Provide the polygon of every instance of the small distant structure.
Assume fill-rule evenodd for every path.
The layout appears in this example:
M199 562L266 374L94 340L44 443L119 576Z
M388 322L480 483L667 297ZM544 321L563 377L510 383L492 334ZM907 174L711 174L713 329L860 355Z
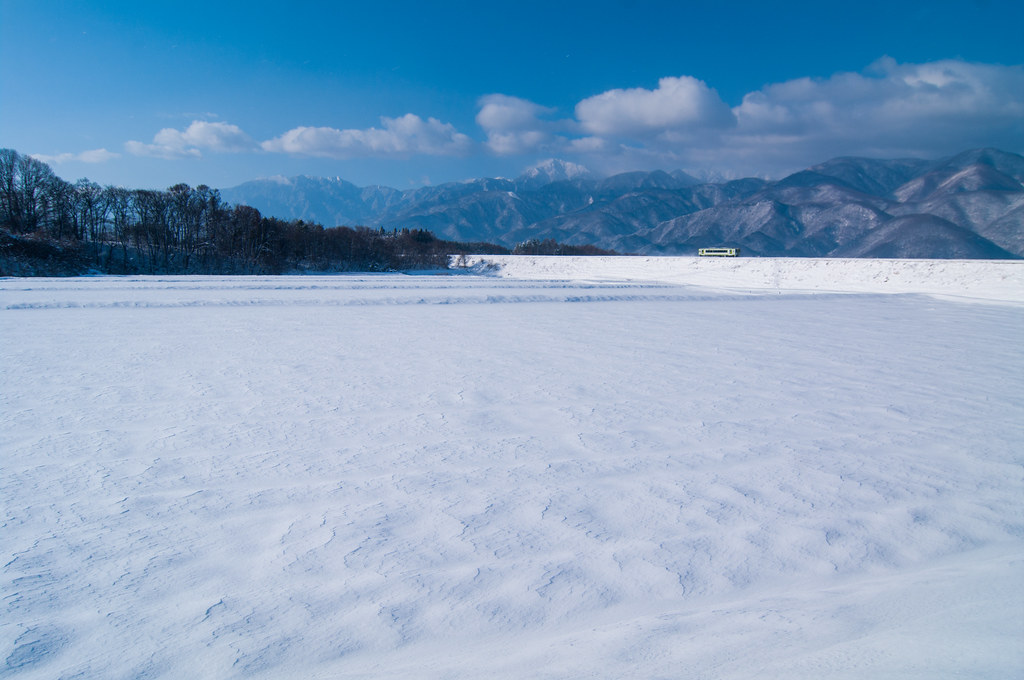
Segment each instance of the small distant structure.
M718 247L714 248L700 248L697 255L702 256L737 257L740 253L740 248L736 247Z

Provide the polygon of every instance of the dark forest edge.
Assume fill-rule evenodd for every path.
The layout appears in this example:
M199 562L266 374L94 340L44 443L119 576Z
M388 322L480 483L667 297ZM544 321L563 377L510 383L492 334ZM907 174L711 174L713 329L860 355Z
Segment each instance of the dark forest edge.
M261 215L257 209L246 205L230 205L222 200L218 190L202 185L177 184L164 191L98 185L84 178L72 184L57 176L47 164L9 149L0 149L0 276L59 276L96 274L266 274L447 269L451 254L604 255L617 254L591 246L570 246L550 240L521 242L512 250L496 244L445 241L422 229L375 229L359 226L329 227L301 220L288 221Z

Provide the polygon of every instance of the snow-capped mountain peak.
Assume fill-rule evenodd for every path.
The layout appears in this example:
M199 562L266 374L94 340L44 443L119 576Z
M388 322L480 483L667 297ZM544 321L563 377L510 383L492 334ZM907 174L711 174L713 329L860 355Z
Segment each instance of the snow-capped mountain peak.
M528 168L518 177L516 181L537 185L541 185L553 182L580 179L590 179L595 176L584 166L571 162L553 158L542 161Z

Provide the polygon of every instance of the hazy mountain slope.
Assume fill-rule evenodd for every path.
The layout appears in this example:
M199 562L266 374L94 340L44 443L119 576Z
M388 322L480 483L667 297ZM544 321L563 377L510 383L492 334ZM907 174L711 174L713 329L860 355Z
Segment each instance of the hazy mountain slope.
M1024 180L1024 158L1015 154L1010 154L992 149L983 149L965 152L951 158L934 163L924 171L893 191L895 198L901 202L924 201L937 192L946 192L989 190L1018 191L1024 190L1021 184Z
M467 241L489 241L509 246L535 237L642 254L689 254L706 245L735 245L752 255L830 256L850 252L916 253L918 257L952 257L948 253L991 253L1024 258L1024 157L993 149L977 149L942 160L835 158L773 182L752 178L706 184L683 172L629 172L598 180L581 166L554 159L542 162L516 179L488 178L401 191L384 187L359 188L341 179L293 178L254 181L221 192L228 202L250 204L269 215L322 222L325 226L354 225L428 229L443 238ZM886 246L885 238L900 240Z
M864 193L880 196L888 194L924 170L930 165L928 161L917 159L882 160L845 157L831 160L809 168L812 172L839 180L848 186Z
M433 201L426 207L416 206L408 211L399 213L382 220L382 225L387 226L429 229L440 237L452 240L501 242L505 233L518 229L543 217L542 213L532 205L523 201L513 191L483 191L453 199Z
M754 194L765 186L765 181L756 179L738 180L720 184L705 184L663 189L640 188L644 182L636 173L629 173L630 177L611 178L595 187L595 196L582 207L573 211L567 211L508 235L511 241L517 242L527 238L551 238L570 243L602 243L621 252L653 252L645 233L657 225L681 215L688 215L730 200L735 200ZM634 188L623 195L615 191L616 187Z
M988 259L1006 259L1014 256L1010 253L980 236L934 215L907 215L890 220L884 225L865 234L855 242L836 250L834 255L848 257L925 258Z
M1024 252L1024 228L1020 225L1024 225L1024 198L1018 198L1016 206L988 224L983 231L993 241L1001 245L1009 251L1018 255Z
M1024 252L1024 223L1021 219L1021 209L1024 205L1024 191L991 191L986 190L934 194L926 201L902 204L892 210L893 215L918 214L931 214L970 230L1008 250L1019 253Z
M904 161L885 162L860 159L837 159L770 184L748 199L725 201L698 213L681 216L645 234L652 247L632 242L641 252L684 253L711 241L744 247L749 254L816 256L887 252L908 257L1007 257L1024 255L1024 226L1018 209L1024 204L1024 189L1014 176L1024 171L1020 157L984 149L932 164ZM893 188L894 184L914 171L920 174ZM899 240L888 248L883 245L886 238ZM893 229L877 231L894 220Z
M608 242L670 219L677 215L694 212L699 209L687 192L662 189L650 189L641 191L631 191L622 195L605 196L591 202L577 210L552 216L544 221L529 225L508 235L512 240L519 241L529 238L550 238L569 243L589 243Z
M251 181L238 186L221 191L222 198L232 204L245 204L258 208L263 214L288 219L299 219L321 223L328 226L367 224L372 222L376 216L389 210L402 199L402 192L386 187L360 187L339 178L319 178L300 176L291 178L276 178Z
M768 198L763 197L739 203L729 202L666 222L653 229L647 234L638 234L647 238L654 247L645 251L666 254L682 254L694 252L698 247L709 244L718 245L742 246L749 254L768 255L781 255L790 251L792 242L801 234L802 228L790 213L790 206Z
M752 255L778 255L823 256L831 254L835 249L860 238L866 230L871 230L891 218L886 212L888 201L859 192L829 177L811 171L787 178L792 181L771 184L748 198L723 202L706 209L670 220L644 234L657 251L667 254L685 254L710 242L739 246Z

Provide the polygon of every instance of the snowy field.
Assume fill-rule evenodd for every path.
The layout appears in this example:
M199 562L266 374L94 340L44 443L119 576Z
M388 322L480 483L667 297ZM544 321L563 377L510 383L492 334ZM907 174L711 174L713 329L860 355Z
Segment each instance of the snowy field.
M888 262L881 275L873 261L696 261L672 269L670 260L489 259L469 268L489 275L0 279L0 676L15 678L1010 678L1024 674L1024 263Z
M961 260L830 258L619 257L488 256L453 257L452 264L470 271L528 279L649 280L746 292L811 291L820 292L921 293L963 300L1024 302L1024 262L1003 260Z

